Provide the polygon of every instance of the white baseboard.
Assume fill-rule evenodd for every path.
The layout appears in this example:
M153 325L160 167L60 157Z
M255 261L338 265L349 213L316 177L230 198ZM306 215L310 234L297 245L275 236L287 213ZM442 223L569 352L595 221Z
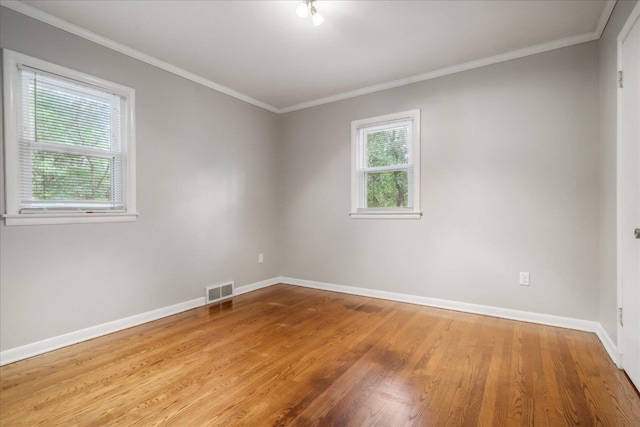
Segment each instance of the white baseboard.
M156 320L205 305L205 297L195 298L195 299L113 321L25 345L0 352L0 366L21 360L71 345ZM235 295L239 295L276 284L282 282L281 277L278 277L235 288Z
M621 354L618 352L617 347L606 332L600 323L595 322L596 326L594 332L597 335L611 359L618 368L622 369L621 360Z
M618 366L619 357L616 347L599 322L524 311L439 299L418 296L363 288L346 286L287 277L281 277L280 280L284 283L305 287L376 298L427 306L508 319L552 326L595 333L614 363Z
M620 359L616 346L599 322L508 309L412 295L347 286L280 276L235 288L234 295L240 295L281 283L317 289L433 307L541 324L595 333L614 363L619 366ZM31 357L94 338L152 321L205 305L205 298L201 297L192 300L147 312L66 334L0 352L0 366Z
M234 289L234 296L240 295L260 289L268 287L276 284L283 283L283 277L275 277L270 279L265 280L251 284L238 287Z
M192 300L154 310L109 322L25 345L0 352L0 366L48 352L54 350L105 335L172 315L198 307L203 306L205 301L204 297L200 297Z

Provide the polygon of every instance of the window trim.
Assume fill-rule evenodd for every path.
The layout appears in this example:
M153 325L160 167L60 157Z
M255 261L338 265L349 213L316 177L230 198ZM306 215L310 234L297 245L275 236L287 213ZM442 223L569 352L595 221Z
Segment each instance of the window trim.
M420 204L420 147L421 143L420 130L420 110L416 109L403 112L352 121L351 126L351 206L350 217L356 219L420 219L422 215ZM413 172L413 179L410 183L412 192L413 208L360 208L358 170L357 166L361 156L359 134L360 128L371 127L401 120L412 120L412 151L411 155Z
M3 216L6 225L30 225L136 221L138 216L136 209L136 152L135 129L135 90L131 88L111 82L61 66L7 49L3 49L3 90L4 112L4 164L5 212ZM121 96L125 98L127 111L125 115L127 123L126 145L127 153L127 163L125 212L75 211L40 211L36 213L20 213L19 202L19 162L18 117L19 98L18 69L19 64L25 66L91 85Z

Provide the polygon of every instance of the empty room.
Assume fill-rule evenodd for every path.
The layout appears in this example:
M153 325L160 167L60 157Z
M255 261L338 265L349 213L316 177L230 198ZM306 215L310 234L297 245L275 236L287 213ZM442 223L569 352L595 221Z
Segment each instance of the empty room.
M0 426L209 426L640 426L640 3L636 0L329 1L0 0L0 46L2 50L2 114L0 260Z

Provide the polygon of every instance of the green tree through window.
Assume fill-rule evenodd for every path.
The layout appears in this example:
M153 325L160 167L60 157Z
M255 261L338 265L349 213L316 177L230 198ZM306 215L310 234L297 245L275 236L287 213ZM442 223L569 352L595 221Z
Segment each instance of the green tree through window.
M366 133L367 168L384 167L390 167L396 165L408 165L409 155L407 144L407 127L392 129ZM367 206L372 208L395 207L408 207L408 174L406 170L367 172Z

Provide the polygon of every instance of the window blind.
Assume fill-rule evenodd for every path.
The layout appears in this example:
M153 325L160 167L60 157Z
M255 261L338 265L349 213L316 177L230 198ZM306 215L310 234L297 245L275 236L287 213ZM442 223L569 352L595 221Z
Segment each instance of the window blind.
M55 210L66 211L125 211L126 156L124 120L126 106L124 98L89 85L24 66L19 66L19 124L18 129L19 149L19 208L21 213Z

